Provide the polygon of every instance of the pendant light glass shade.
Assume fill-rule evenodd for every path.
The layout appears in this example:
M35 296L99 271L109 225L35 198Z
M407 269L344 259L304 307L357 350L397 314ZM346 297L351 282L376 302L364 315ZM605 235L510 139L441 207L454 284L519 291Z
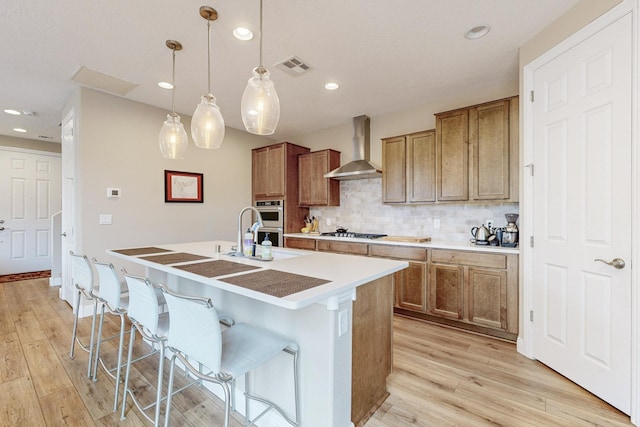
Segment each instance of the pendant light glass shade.
M183 125L180 120L180 116L175 113L174 105L175 89L175 52L182 49L181 43L174 40L166 40L166 46L172 50L173 59L172 82L172 112L169 114L160 131L158 139L161 153L165 158L172 159L182 159L188 147L188 138Z
M251 133L259 135L270 135L274 133L277 127L280 116L280 102L274 84L271 80L269 71L262 64L262 21L263 13L262 0L260 0L260 31L259 35L260 51L260 65L253 70L252 77L248 80L248 84L244 91L241 102L241 115L246 130Z
M219 108L216 104L216 99L211 92L211 22L218 19L218 14L216 10L208 6L202 6L200 9L200 15L207 20L208 48L208 92L201 97L201 101L198 105L192 117L191 126L191 135L196 146L200 148L211 149L216 149L220 147L223 141L225 133L225 123Z
M159 134L159 144L161 153L165 158L172 159L182 159L188 147L188 137L183 125L180 120L180 116L176 115L168 114L167 118L162 127Z
M216 104L216 98L210 93L201 97L201 101L198 105L192 117L191 126L191 135L197 147L209 149L216 149L220 147L223 141L225 134L225 123L219 108Z
M242 119L245 127L248 132L259 135L270 135L274 133L277 127L280 116L280 106L279 99L274 84L271 80L269 71L262 67L258 67L253 70L253 75L248 81L247 87L245 88L241 102Z

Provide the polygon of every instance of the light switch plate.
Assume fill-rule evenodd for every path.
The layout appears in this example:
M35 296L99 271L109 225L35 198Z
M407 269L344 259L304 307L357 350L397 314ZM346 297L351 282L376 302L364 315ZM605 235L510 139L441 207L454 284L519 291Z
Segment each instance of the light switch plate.
M102 225L111 225L112 223L112 215L110 214L100 214L99 217L99 224Z

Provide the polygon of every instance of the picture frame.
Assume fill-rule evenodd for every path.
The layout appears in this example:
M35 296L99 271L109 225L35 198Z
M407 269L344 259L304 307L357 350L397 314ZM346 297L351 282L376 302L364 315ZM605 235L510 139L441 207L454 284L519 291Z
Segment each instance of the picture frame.
M165 203L203 203L203 174L199 173L185 172L181 171L165 170L164 173Z

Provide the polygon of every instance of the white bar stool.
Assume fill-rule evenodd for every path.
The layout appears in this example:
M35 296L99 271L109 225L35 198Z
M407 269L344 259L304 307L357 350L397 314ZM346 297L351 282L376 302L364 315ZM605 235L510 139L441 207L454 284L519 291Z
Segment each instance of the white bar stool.
M238 323L223 331L220 326L219 317L211 299L177 294L162 286L169 310L170 320L169 333L167 345L173 353L171 360L165 421L165 427L169 426L174 371L177 358L192 375L199 379L219 384L223 388L225 399L225 411L224 426L228 427L233 397L234 382L239 376L245 375L245 426L254 424L256 420L273 408L280 413L287 422L293 426L299 426L298 378L297 367L298 345L269 331ZM248 373L272 358L281 351L285 351L293 356L294 382L295 420L290 419L283 410L274 403L250 394ZM249 399L260 401L268 406L251 421ZM189 359L193 360L211 370L208 374L201 373Z
M98 288L95 284L93 270L88 258L84 255L76 254L70 251L72 266L72 282L77 292L74 309L75 313L69 357L74 360L75 354L75 343L77 342L83 350L89 353L89 357L87 369L87 377L91 379L91 373L93 356L95 324L97 309L98 295L97 297ZM81 298L93 302L93 310L90 343L88 347L80 341L77 335L77 328L80 309Z
M115 391L113 411L117 411L118 400L122 365L122 356L124 344L124 336L126 331L125 320L129 303L129 296L126 284L121 281L116 272L113 264L98 262L94 257L93 262L98 274L99 284L98 296L102 304L98 331L93 373L93 381L97 381L98 362L108 374L115 379ZM116 366L112 368L108 368L104 363L100 357L102 342L110 340L119 336L118 354ZM119 334L106 338L102 336L105 311L120 317L120 329ZM113 375L113 371L116 371L116 375Z
M160 313L160 302L158 298L157 289L147 278L129 275L124 271L124 276L129 289L129 304L127 314L132 324L130 331L130 338L126 368L121 416L121 420L125 419L127 395L130 395L135 405L143 416L157 427L160 419L160 407L162 399L162 383L166 344L169 326L169 313ZM153 347L159 347L148 354L137 360L159 353L159 362L157 388L155 401L143 407L128 386L131 366L136 330L145 339L151 342ZM148 416L144 411L155 406L154 419Z

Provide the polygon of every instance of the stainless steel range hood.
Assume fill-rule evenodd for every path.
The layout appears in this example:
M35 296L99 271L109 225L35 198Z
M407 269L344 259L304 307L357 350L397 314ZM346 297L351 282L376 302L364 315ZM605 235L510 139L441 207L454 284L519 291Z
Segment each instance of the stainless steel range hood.
M353 156L354 160L324 175L325 178L331 178L339 180L368 179L366 178L378 178L382 176L381 169L369 161L370 157L370 118L364 114L353 118L354 135L352 142L354 151Z

